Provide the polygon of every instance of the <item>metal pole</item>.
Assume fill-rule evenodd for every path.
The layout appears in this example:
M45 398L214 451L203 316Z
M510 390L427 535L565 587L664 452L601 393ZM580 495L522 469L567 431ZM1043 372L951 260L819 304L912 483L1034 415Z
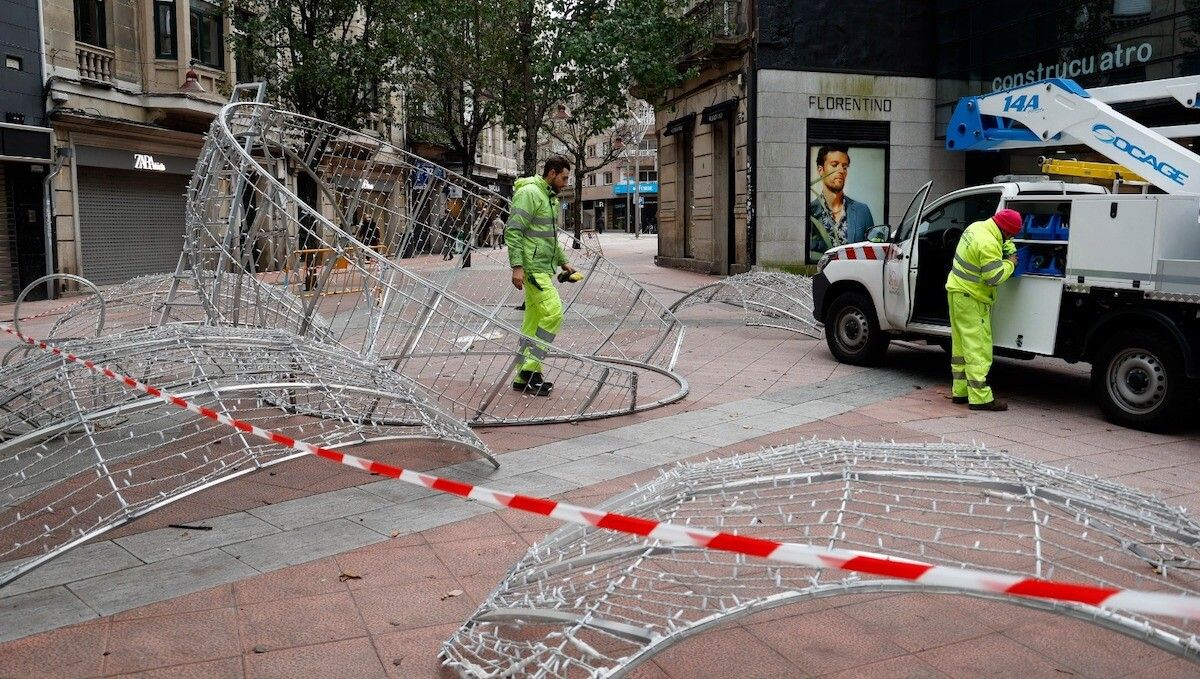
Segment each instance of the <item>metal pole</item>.
M43 179L43 232L45 255L45 276L50 277L46 281L46 290L47 300L56 299L54 277L55 271L54 262L56 245L54 237L53 223L54 219L52 194L53 190L52 181L61 170L64 163L72 154L72 150L68 148L59 148L57 154L56 161L52 171Z
M633 176L634 185L633 202L635 233L635 238L640 238L641 232L640 190L640 145L642 137L640 136L634 150L634 158L635 162Z

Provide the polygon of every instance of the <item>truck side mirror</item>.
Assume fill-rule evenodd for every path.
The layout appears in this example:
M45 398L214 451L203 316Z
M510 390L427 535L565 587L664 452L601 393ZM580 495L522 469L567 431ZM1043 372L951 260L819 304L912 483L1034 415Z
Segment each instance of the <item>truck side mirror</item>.
M890 227L887 225L878 225L869 230L866 237L869 242L876 243L881 243L888 242L890 235Z

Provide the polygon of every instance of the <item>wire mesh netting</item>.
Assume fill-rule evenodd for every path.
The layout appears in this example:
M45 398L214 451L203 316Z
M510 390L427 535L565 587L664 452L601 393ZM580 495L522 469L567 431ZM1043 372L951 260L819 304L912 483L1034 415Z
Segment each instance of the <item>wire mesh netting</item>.
M484 248L493 219L507 217L507 199L378 139L259 103L229 103L213 123L188 189L183 251L174 273L140 277L81 300L56 319L47 337L68 351L225 413L310 443L346 447L372 441L413 438L468 446L497 464L467 425L557 422L634 412L683 398L687 382L673 372L684 329L661 303L599 254L559 236L572 264L587 277L580 283L562 285L565 322L553 347L523 336L506 251ZM199 489L293 456L174 409L24 344L0 358L0 562L0 585L82 541ZM526 395L509 387L524 350L531 345L548 352L544 370L556 386L549 399ZM234 99L256 92L261 101L262 87L237 88Z
M814 317L812 282L810 277L778 272L753 271L735 275L693 290L670 307L673 314L692 306L713 303L720 303L739 306L744 310L745 325L780 328L818 339L822 337L822 326Z
M564 324L544 360L546 379L557 385L549 398L533 398L510 389L522 348L535 341L521 336L521 293L511 286L507 252L486 247L493 218L506 218L507 202L499 195L383 142L331 124L259 104L231 104L215 122L190 187L186 248L190 273L210 322L233 325L261 323L247 316L242 298L262 287L285 291L303 302L272 317L303 334L317 330L350 351L384 363L421 384L450 411L475 425L565 421L631 412L676 400L686 393L686 382L672 372L684 330L671 313L639 284L588 247L580 247L562 230L559 239L573 266L586 276L582 282L562 285Z
M0 557L0 583L8 581L65 548L188 493L300 454L255 439L94 373L59 356L42 353L6 370L0 384ZM328 345L278 331L176 325L66 343L63 347L167 390L191 402L312 444L346 447L373 441L421 438L465 446L491 459L485 447L464 423L438 408L417 388L396 373Z
M812 441L672 468L654 481L605 503L604 509L663 521L827 548L861 550L944 565L1122 588L1192 594L1200 591L1200 527L1180 510L1142 493L1114 483L967 446L944 444L923 445ZM969 594L1066 614L1125 633L1190 658L1200 654L1200 622L1121 613L1089 606L982 594L846 572L785 565L726 552L671 545L605 530L572 526L559 529L534 547L514 566L489 598L443 646L444 660L464 676L618 677L677 640L742 614L808 598L860 592L913 591Z

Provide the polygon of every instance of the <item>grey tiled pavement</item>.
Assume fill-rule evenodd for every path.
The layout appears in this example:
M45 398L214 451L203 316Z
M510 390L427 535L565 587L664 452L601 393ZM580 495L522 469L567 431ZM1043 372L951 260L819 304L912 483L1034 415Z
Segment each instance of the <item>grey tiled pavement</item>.
M401 535L426 530L492 511L489 507L387 479L198 521L212 531L165 528L90 544L51 562L2 590L0 609L11 615L39 611L19 626L0 625L0 641L115 613L266 572L336 554ZM856 404L876 403L913 390L913 380L907 376L884 381L877 375L870 379L834 386L818 383L650 420L503 455L498 471L479 459L433 470L435 474L510 491L549 496L613 479L852 410L855 406L837 402L835 397L854 395Z
M490 508L311 458L303 458L205 490L132 522L0 589L0 638L0 677L243 678L450 677L438 661L438 648L530 546L561 524L545 517ZM658 475L660 461L727 455L809 437L911 441L976 441L1027 459L1099 475L1200 512L1200 425L1190 422L1162 435L1131 431L1105 423L1087 397L1086 368L1055 361L998 361L993 384L1014 407L1007 413L971 413L948 402L945 357L939 351L898 344L880 369L864 370L835 363L821 343L778 330L745 328L736 309L711 306L687 309L688 334L678 365L692 387L687 400L652 412L579 424L481 430L504 466L498 471L464 453L369 449L367 456L496 488L594 505ZM1087 623L1004 604L952 596L903 594L834 597L765 611L722 624L668 647L629 675L638 679L769 676L876 677L1140 677L1158 679L1200 676L1195 663ZM667 303L713 278L652 266L654 240L605 235L605 252ZM213 525L212 532L165 529L171 523Z

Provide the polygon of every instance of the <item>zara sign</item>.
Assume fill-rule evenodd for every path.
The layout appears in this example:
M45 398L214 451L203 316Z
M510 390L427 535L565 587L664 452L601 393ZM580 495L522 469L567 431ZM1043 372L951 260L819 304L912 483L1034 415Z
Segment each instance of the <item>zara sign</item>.
M162 172L166 171L166 165L160 162L156 162L153 156L148 154L134 154L134 169L145 170L150 170Z

